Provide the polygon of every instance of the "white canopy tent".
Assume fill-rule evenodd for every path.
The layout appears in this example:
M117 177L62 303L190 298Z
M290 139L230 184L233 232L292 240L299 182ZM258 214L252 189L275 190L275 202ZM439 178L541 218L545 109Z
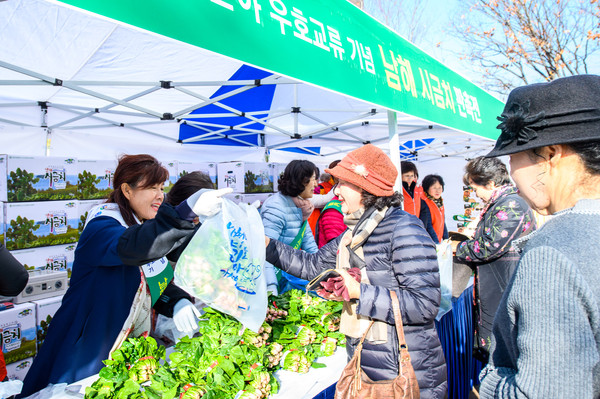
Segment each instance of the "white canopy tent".
M246 146L243 152L250 153L289 147L321 147L320 155L330 160L366 142L388 147L388 110L275 74L260 80L228 80L244 64L206 50L47 1L10 0L0 3L0 88L0 139L5 152L22 153L21 140L14 141L15 136L28 133L28 141L38 144L25 150L28 155L106 156L105 152L97 153L102 147L118 148L120 140L147 145L152 144L163 150L175 146L181 159L197 158L200 153L210 154L218 160L232 160L232 147L209 148L185 144L206 143L225 136ZM419 160L423 161L445 157L469 157L490 148L491 140L459 132L407 115L398 115L398 131L402 142L427 138L434 138L419 151ZM270 108L244 114L244 119L263 125L262 129L244 128L250 122L241 122L234 126L186 121L193 111L211 104L219 105L220 111L202 116L216 119L240 115L245 111L227 106L222 100L264 85L276 85ZM198 129L197 136L178 142L181 122ZM248 145L245 136L258 133L265 135L261 143ZM240 86L234 90L216 98L210 97L222 86ZM206 131L207 126L220 128ZM137 151L134 145L127 151Z
M270 161L283 162L300 157L323 163L340 158L347 152L369 142L389 151L391 130L388 120L397 118L398 144L391 144L407 157L438 165L431 168L440 172L450 184L458 186L464 160L487 152L494 144L490 139L458 131L405 114L392 114L385 108L274 73L260 79L233 80L232 76L245 65L240 61L188 44L51 1L35 0L5 0L0 3L0 151L13 155L44 155L78 157L84 159L113 159L122 153L150 153L163 160L200 161L264 160L265 154L270 154ZM265 87L275 87L267 107L251 111L227 105L227 99ZM217 106L217 111L202 114L202 122L193 115L198 109ZM185 124L198 132L182 139L181 127ZM303 154L278 151L291 147L304 148ZM224 139L240 145L235 146L210 145ZM217 90L234 85L233 90L221 95ZM392 150L391 157L400 156Z

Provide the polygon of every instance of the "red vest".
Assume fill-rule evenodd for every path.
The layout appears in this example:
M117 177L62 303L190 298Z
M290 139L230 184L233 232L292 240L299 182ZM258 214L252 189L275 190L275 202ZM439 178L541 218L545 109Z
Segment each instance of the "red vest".
M416 186L414 192L414 198L410 196L406 189L403 186L403 193L404 201L403 205L404 211L419 217L420 213L421 200L424 196L422 187Z
M440 242L443 240L443 235L445 219L445 214L444 207L439 208L432 200L424 196L423 198L428 206L430 211L432 222L433 228L437 235Z

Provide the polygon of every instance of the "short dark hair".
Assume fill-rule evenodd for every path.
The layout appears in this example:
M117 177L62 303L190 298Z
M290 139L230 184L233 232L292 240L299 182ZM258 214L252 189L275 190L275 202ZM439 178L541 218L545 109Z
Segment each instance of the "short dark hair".
M178 205L194 193L203 188L209 189L213 189L214 185L209 176L202 172L198 171L193 171L182 176L177 180L166 196L165 202L166 202L174 206Z
M305 190L306 186L310 181L313 176L318 177L319 175L319 168L313 163L306 160L292 160L286 167L282 175L278 180L279 193L292 197L296 197Z
M137 224L134 214L128 200L121 189L121 184L126 183L133 188L147 188L165 182L169 176L169 173L156 158L148 154L139 154L135 155L121 155L113 176L113 185L114 189L110 194L106 202L118 204L122 216L127 225L130 226Z
M414 172L415 176L418 177L418 171L416 166L413 162L407 161L401 161L401 174L404 174L408 172Z
M425 193L428 193L429 188L436 183L439 183L442 187L443 190L445 186L444 179L440 176L435 174L431 174L426 176L425 176L422 182L422 186Z
M478 185L485 186L492 181L497 186L503 186L511 183L508 171L506 166L499 158L487 158L480 156L470 161L465 167L465 173L463 177L463 181L465 185L470 185L470 181L472 181Z
M385 207L397 207L401 205L403 200L402 195L397 192L390 196L376 196L364 190L362 192L362 203L365 209L367 209L374 206L377 210L381 210Z

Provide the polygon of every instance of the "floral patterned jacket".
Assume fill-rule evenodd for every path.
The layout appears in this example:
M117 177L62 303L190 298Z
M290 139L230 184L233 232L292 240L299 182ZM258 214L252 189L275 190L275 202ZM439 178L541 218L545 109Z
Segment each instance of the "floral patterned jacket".
M519 260L519 254L512 246L513 241L535 229L535 222L533 213L525 201L517 193L517 189L511 185L506 185L495 190L481 215L473 239L462 242L456 250L456 260L469 266L475 271L475 285L474 290L475 302L473 319L475 326L475 353L480 352L477 357L485 361L491 342L491 331L494 316L503 293Z

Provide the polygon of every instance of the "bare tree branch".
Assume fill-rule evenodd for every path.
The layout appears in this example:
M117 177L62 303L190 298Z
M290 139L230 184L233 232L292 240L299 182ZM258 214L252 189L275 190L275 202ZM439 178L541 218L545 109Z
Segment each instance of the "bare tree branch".
M424 20L424 15L427 3L419 0L372 0L364 2L364 10L398 33L412 43L417 44L423 40L427 33L427 26Z
M463 0L462 16L454 18L455 22L450 30L451 35L461 40L465 45L461 57L478 66L483 75L481 85L491 90L504 94L509 90L516 86L542 80L550 81L559 77L587 73L589 59L600 50L600 0Z

